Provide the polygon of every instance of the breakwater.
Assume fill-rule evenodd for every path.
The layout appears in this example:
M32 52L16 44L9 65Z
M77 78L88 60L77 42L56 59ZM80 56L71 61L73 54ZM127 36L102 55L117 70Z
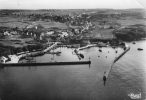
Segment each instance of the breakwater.
M94 47L97 45L95 44L91 44L83 47L78 48L77 51L89 48Z
M129 45L123 53L121 53L118 57L117 56L113 62L113 64L117 62L124 54L130 50L130 49Z
M72 62L50 62L36 63L10 63L0 64L1 67L12 67L25 66L43 66L56 65L72 65L85 64L91 64L91 61L76 61Z
M57 47L58 42L55 43L49 47L48 47L45 49L41 51L31 52L20 54L18 57L22 59L26 57L35 57L41 55L43 55L54 48Z
M117 57L116 57L111 65L110 69L106 72L105 76L106 76L107 79L109 75L112 69L112 68L117 61L123 56L125 55L123 54L126 54L130 49L131 48L127 45L124 47L127 48L123 51L125 52L123 52Z

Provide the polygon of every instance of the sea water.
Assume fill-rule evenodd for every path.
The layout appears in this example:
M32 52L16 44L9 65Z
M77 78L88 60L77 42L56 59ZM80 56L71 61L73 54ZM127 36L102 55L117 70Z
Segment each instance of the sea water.
M146 57L146 40L142 41L138 41L136 44L126 43L132 48L126 54L115 63L109 74L105 86L103 83L103 78L104 72L109 72L111 65L114 60L119 54L123 52L123 48L116 48L114 49L110 47L105 47L101 48L102 52L99 52L99 47L94 47L86 49L80 51L84 56L83 60L91 60L91 65L66 65L44 66L39 66L31 67L33 66L21 67L23 66L17 67L9 67L0 69L0 100L52 100L56 99L63 100L129 100L133 99L146 100L146 65L145 61ZM46 54L33 59L37 62L45 62L52 61L50 62L59 61L80 61L76 55L73 51L75 49L68 48L62 47L64 48L58 48L53 51L61 51L61 55L56 55ZM137 48L143 48L143 51L138 51ZM116 53L115 51L119 51Z

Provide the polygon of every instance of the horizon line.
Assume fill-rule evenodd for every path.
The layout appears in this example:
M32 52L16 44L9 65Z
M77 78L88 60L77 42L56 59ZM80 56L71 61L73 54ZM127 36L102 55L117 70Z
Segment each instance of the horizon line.
M128 10L137 9L141 9L146 10L146 8L122 8L118 9L114 8L60 8L62 9L58 8L57 9L55 8L48 8L44 9L46 8L35 9L31 9L27 8L29 9L25 8L26 9L22 8L0 8L0 10L93 10L97 9L102 10Z

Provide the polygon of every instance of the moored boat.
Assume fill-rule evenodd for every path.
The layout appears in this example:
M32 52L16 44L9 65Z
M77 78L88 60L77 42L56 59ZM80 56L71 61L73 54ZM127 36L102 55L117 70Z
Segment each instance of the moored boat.
M138 48L137 50L142 51L143 49L142 48Z

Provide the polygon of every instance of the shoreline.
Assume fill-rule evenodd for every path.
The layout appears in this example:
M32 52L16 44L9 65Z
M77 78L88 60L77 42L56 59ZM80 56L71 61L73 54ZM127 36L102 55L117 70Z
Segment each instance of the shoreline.
M113 48L119 47L124 48L125 48L125 43L113 40L115 41L111 40L113 41L111 41L106 40L105 42L101 41L103 42L99 41L95 44L86 44L85 46L81 46L81 43L80 45L76 44L74 46L78 45L76 46L78 46L77 49L75 47L75 50L77 50L77 52L74 51L74 53L78 56L79 60L85 57L84 56L83 54L79 54L78 52L80 50L89 48L97 46L98 47L105 47L109 46ZM61 44L58 42L53 43L55 44L50 45L49 44L47 48L46 46L46 49L39 51L38 51L34 49L36 52L30 52L32 51L27 52L23 51L22 55L20 52L18 56L18 52L17 54L12 54L15 56L16 55L17 56L19 60L18 61L26 58L27 57L36 57L42 55L43 55L49 51L50 50L56 47L57 46L65 45L62 43ZM71 43L70 46L66 46L69 48L73 46ZM6 58L4 55L5 59L7 59L9 58ZM12 62L13 58L12 59L10 58Z

